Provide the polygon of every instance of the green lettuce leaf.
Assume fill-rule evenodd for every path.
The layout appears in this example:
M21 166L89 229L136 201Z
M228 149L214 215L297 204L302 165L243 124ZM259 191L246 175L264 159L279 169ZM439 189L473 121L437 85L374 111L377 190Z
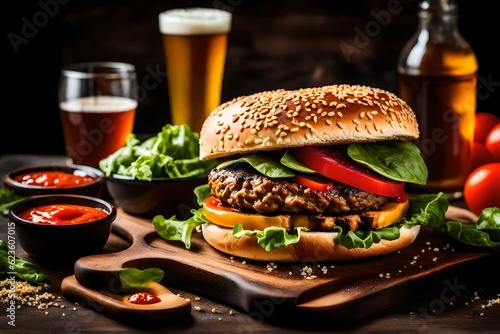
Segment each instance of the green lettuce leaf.
M441 192L437 194L422 194L410 198L410 207L406 218L401 221L402 224L413 225L417 224L437 228L441 227L444 221L446 212L449 205L448 199L444 193Z
M342 228L338 226L334 226L333 230L337 230L339 233L337 237L337 242L341 245L349 249L354 248L369 248L375 243L379 243L383 239L390 240L394 240L400 237L400 227L395 226L391 226L376 230L358 231L348 231L347 233L343 233Z
M155 282L160 283L164 276L164 271L159 268L149 268L142 270L135 268L126 268L119 271L119 275L121 284L124 289L133 288L138 288L142 287L146 285L150 282Z
M17 195L16 195L12 189L11 189L4 188L0 189L0 213L3 215L8 215L11 206L20 201L24 199L25 197Z
M266 228L262 231L260 230L244 230L241 224L235 224L233 231L233 236L238 239L243 236L247 236L256 235L257 241L259 245L267 251L281 248L296 243L300 240L300 235L301 231L306 231L309 229L302 227L296 228L294 233L290 233L285 229L280 227L272 226Z
M207 173L219 163L217 159L202 161L199 157L199 133L190 130L189 125L176 125L166 124L157 135L140 142L133 133L129 135L124 146L99 162L99 168L108 176L115 174L126 176L136 179L150 181L154 178L169 178L174 179L190 177L200 175Z
M209 222L204 215L201 208L197 209L192 209L191 212L193 216L185 221L177 220L175 215L167 219L160 215L155 216L152 221L154 227L157 233L164 239L173 241L175 240L183 242L186 248L189 249L191 245L191 237L194 229L204 223L208 223Z
M496 207L491 207L483 210L476 223L465 223L454 221L449 221L436 230L440 231L465 244L475 246L487 247L497 251L500 251L500 208Z
M407 182L424 185L427 181L428 175L428 171L426 165L421 156L419 148L413 143L406 141L386 141L387 142L349 144L347 154L354 160L381 175L393 180Z
M14 273L17 278L33 283L41 283L46 277L45 273L38 267L34 264L28 261L18 258L13 255L12 251L9 251L8 247L5 241L0 240L0 276L9 272Z
M204 200L210 196L211 196L211 190L209 185L207 184L201 184L203 185L196 186L193 191L197 200L197 204L202 207Z

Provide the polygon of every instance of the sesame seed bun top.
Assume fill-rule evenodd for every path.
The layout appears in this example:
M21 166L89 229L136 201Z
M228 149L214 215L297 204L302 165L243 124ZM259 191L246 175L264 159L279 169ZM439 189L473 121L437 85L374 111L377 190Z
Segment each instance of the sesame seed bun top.
M237 154L241 154L259 151L267 151L309 145L330 145L391 140L413 140L419 137L418 124L414 113L406 103L394 94L378 88L356 85L333 85L327 86L294 90L282 90L266 91L236 98L221 105L212 111L205 121L200 133L200 158L205 160Z

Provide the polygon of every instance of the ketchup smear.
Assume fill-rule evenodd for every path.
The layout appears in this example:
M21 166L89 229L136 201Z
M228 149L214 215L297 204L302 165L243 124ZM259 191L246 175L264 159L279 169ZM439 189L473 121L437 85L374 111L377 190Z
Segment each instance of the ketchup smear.
M127 301L134 304L152 304L160 302L161 300L158 296L152 293L148 292L138 292L128 297Z
M33 172L19 175L14 178L15 181L28 185L48 187L67 188L65 187L79 186L95 182L97 180L93 177L88 175L78 175L67 172L61 171L40 171L38 172Z
M54 204L52 205L38 206L25 211L21 214L21 218L40 224L57 225L71 225L87 223L106 217L109 214L100 209L87 206L68 204Z

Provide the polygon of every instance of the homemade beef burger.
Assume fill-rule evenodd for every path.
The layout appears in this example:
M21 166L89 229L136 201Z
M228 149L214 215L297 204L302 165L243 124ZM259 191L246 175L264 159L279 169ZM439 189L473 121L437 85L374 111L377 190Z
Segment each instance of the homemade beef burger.
M356 259L391 253L410 245L418 235L421 226L431 219L440 224L444 218L445 204L436 209L431 203L441 201L442 195L423 195L410 200L405 191L405 182L426 184L427 170L416 145L411 142L419 137L417 120L411 108L394 94L377 88L355 85L333 85L324 87L268 91L236 98L215 109L205 121L200 134L200 156L201 160L220 159L221 163L208 174L208 186L197 188L201 206L188 221L183 222L156 216L153 222L160 235L171 240L182 240L189 249L189 239L194 226L201 225L203 237L212 246L221 252L248 259L270 261L318 261Z

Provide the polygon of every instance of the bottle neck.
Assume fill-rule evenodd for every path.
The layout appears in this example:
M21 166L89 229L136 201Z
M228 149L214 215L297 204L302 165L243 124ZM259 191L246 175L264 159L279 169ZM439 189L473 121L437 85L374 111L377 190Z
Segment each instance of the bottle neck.
M419 19L418 28L419 31L427 31L430 37L434 36L440 39L444 39L453 38L459 35L458 26L458 12L456 4L453 0L425 0L420 3L418 14Z

